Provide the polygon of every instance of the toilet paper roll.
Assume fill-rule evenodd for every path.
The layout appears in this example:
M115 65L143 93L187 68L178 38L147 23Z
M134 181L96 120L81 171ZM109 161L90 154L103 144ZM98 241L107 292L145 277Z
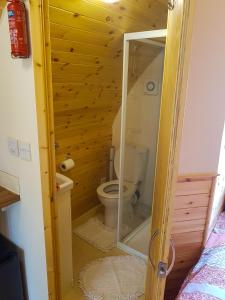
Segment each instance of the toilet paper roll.
M62 172L63 171L65 172L70 170L75 167L75 163L72 159L68 159L66 160L61 163L60 164L59 166Z

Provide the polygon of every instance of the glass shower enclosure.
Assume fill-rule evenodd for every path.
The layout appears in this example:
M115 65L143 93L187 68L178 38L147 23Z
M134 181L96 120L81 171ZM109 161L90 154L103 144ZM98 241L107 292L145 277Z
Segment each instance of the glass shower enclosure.
M118 225L118 231L117 236L119 248L131 254L136 254L145 258L147 257L150 237L152 203L153 195L157 148L158 135L160 114L164 59L164 54L166 35L166 30L156 30L154 31L128 33L124 35L123 72L123 84L122 97L121 120L120 157L120 163Z

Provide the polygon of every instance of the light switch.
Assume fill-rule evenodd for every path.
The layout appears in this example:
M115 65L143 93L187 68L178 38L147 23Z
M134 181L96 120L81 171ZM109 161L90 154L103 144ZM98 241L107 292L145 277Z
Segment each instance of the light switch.
M18 157L19 156L18 141L19 140L9 137L8 138L8 149L11 155Z
M30 144L25 142L20 141L18 142L19 150L19 156L22 160L31 161L31 148Z

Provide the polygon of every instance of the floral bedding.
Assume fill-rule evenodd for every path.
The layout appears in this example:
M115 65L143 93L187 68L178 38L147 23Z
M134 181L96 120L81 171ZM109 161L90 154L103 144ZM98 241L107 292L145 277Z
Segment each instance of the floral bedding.
M211 234L209 239L199 261L198 262L189 274L184 283L179 294L176 299L177 300L225 300L225 211L219 217L212 233Z

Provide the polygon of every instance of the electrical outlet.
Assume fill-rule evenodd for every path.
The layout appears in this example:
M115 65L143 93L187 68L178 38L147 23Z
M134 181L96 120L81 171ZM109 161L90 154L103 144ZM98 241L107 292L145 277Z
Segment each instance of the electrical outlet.
M30 144L25 142L20 141L18 142L19 150L19 157L23 160L27 161L31 161L31 148Z
M18 157L19 156L18 141L19 140L9 137L8 138L8 149L11 155Z

